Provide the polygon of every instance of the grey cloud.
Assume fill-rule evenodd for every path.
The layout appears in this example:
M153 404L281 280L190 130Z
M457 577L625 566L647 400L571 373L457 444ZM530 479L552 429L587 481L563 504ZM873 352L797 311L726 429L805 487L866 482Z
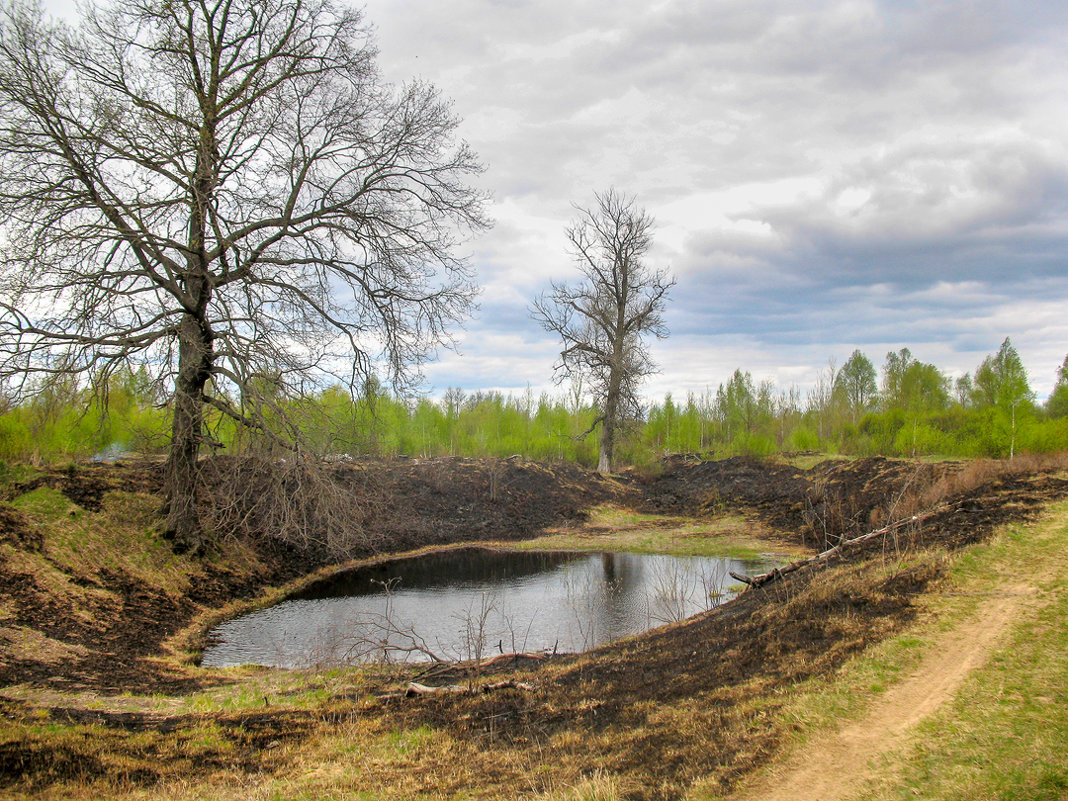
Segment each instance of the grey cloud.
M480 182L507 210L497 228L469 246L485 290L479 315L469 323L459 356L447 353L426 371L432 386L518 386L549 383L555 343L528 318L525 306L550 275L566 279L572 266L561 234L578 203L611 184L635 194L666 226L683 227L658 208L682 208L689 231L664 246L680 279L667 314L673 335L657 353L685 352L670 375L715 386L723 364L784 376L820 368L828 356L861 346L877 363L896 342L921 353L990 352L1005 335L1033 331L1027 310L1068 292L1068 150L1063 143L1068 7L1062 0L849 0L648 0L522 2L518 0L368 0L366 15L378 28L383 69L392 81L423 77L438 85L465 121L459 130L488 164ZM749 189L792 182L811 187L800 195L792 183L778 200Z
M923 284L939 280L984 277L997 282L1004 267L1000 260L1011 257L1017 277L1044 275L1064 268L1059 256L1068 248L1068 166L1059 158L1026 141L1007 143L933 143L901 147L880 158L869 158L847 167L829 181L820 196L753 211L751 218L769 224L785 243L782 254L772 259L782 265L803 256L806 261L819 260L824 281L878 282L906 280Z

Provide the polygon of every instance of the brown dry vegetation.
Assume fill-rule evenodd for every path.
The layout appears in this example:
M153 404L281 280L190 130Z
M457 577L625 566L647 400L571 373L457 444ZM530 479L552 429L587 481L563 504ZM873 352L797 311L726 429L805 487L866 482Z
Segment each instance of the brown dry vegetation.
M751 518L782 537L819 549L921 509L938 509L921 524L844 550L842 558L799 571L697 618L585 654L466 675L472 687L507 675L534 687L405 697L409 673L362 669L316 674L200 670L183 661L172 645L226 604L256 597L339 559L325 544L301 546L262 536L232 536L202 562L172 557L164 542L149 548L119 539L100 546L103 531L150 541L157 467L149 465L82 465L13 485L0 509L0 676L4 683L0 737L0 795L32 797L310 797L568 797L569 788L605 788L606 797L679 799L696 780L726 788L770 759L788 734L777 714L797 682L833 674L848 658L906 626L917 614L916 597L939 580L954 550L983 538L1000 523L1029 518L1051 500L1068 495L1063 462L988 462L925 464L879 459L823 463L807 471L769 462L734 459L711 463L674 460L658 475L607 481L573 467L462 460L372 463L336 468L381 547L409 548L462 540L515 539L564 523L580 528L585 509L607 501L639 510L706 517L726 512ZM107 547L140 552L139 558L113 559ZM437 680L455 682L463 670Z

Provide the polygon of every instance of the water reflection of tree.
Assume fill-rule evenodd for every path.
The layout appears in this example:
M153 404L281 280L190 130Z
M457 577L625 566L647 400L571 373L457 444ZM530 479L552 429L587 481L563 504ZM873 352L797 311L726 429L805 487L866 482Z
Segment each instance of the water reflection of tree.
M615 581L616 575L616 571L615 566L616 560L615 558L616 554L606 552L601 554L601 558L605 582L609 585Z
M641 558L631 554L605 552L601 556L603 583L601 602L594 611L596 618L596 627L603 641L637 631L635 624L640 617L640 606L644 604L643 577L644 570Z

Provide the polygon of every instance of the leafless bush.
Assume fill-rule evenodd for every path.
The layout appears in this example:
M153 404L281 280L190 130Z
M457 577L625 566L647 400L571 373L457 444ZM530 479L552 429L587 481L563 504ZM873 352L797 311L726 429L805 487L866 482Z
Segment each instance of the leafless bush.
M937 480L926 486L910 488L908 492L904 492L895 510L899 518L910 516L944 502L951 502L983 486L1000 480L1043 472L1068 469L1068 453L1056 454L1024 454L1009 460L976 459L968 462L959 469L947 471Z
M825 479L819 478L814 483L811 492L805 496L802 518L815 537L815 546L819 551L839 544L858 528L865 515L858 506L855 498L843 496L840 490Z
M472 666L467 676L473 690L473 683L481 674L489 634L487 628L490 615L498 609L498 601L492 593L483 592L479 595L477 608L474 601L463 614L454 616L461 624L464 661Z
M394 602L394 592L401 579L395 577L385 581L371 581L381 587L383 598L382 612L365 612L320 628L315 639L315 645L305 660L309 665L319 667L368 663L392 665L416 662L461 668L467 674L470 689L474 692L474 683L481 675L494 638L502 650L505 636L509 637L515 654L516 633L518 629L511 618L504 617L507 631L491 630L490 623L493 616L501 611L499 599L494 593L484 592L473 598L467 609L452 616L459 626L457 641L453 645L433 644L411 624L398 615Z
M727 587L731 580L726 562L716 562L711 570L703 572L700 577L702 586L703 596L709 609L717 608L728 599Z
M299 546L319 546L337 554L378 551L382 542L364 524L369 516L374 495L365 488L361 491L338 480L336 469L317 460L290 453L284 457L260 456L218 457L203 462L202 519L220 536L261 536L265 534Z
M649 609L650 620L663 623L680 621L688 617L687 611L691 606L697 587L696 578L688 575L676 561L659 565L655 569L653 596Z
M568 571L565 578L565 589L567 605L572 612L581 642L581 650L586 650L597 643L596 610L600 605L599 598L604 591L604 587L589 576ZM581 584L578 577L582 578Z
M655 569L652 598L648 608L649 622L664 623L679 622L697 613L715 608L723 602L728 575L726 566L719 562L710 570L706 568L697 573L689 571L676 560L658 565Z
M322 651L330 655L331 664L352 664L374 662L390 664L409 661L413 659L441 663L452 661L447 655L439 655L414 627L398 620L394 606L394 591L400 580L399 576L383 581L371 580L383 589L383 612L365 614L345 621L327 633L330 638L320 646Z

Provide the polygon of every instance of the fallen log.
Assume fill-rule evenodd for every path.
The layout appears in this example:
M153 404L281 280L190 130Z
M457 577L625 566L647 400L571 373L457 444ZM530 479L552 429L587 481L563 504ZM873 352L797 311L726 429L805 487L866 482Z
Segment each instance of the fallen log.
M486 693L504 689L516 689L526 691L532 691L536 688L529 683L521 682L510 679L473 686L453 684L440 686L425 685L417 682L409 682L404 694L405 698L420 695L457 693L472 694Z
M412 697L417 695L468 692L468 688L461 685L452 684L448 685L436 686L426 685L413 681L408 684L404 694L405 697Z
M517 662L524 659L539 661L544 661L546 657L545 653L529 652L516 652L514 653L503 653L496 656L481 660L480 662L475 662L475 666L481 669L488 667L510 662ZM465 666L462 662L461 666Z
M483 659L458 662L437 662L414 676L414 679L437 678L475 674L490 668L511 664L517 665L523 660L529 660L538 662L545 661L548 657L546 653L532 652L510 652Z
M729 570L730 577L747 585L747 589L760 587L773 582L808 565L829 559L841 552L845 547L883 536L904 527L924 520L948 508L948 505L943 504L916 515L896 521L883 527L854 538L840 542L839 544L814 556L806 558L755 576L747 576Z

